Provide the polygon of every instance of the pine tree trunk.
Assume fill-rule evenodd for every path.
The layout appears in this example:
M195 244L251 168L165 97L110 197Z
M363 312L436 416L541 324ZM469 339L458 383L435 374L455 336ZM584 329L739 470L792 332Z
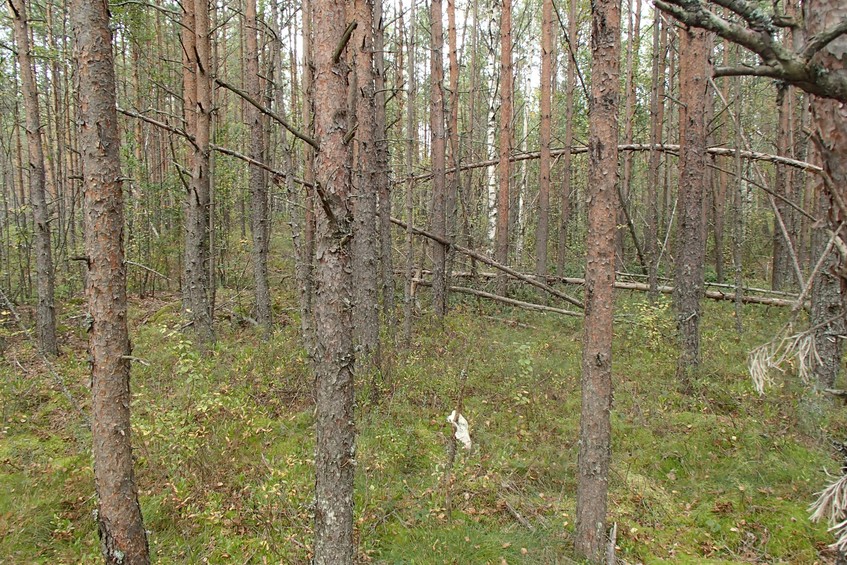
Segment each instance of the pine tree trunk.
M430 7L431 31L430 79L431 91L430 117L431 157L433 176L432 184L431 231L442 238L446 238L446 209L447 201L446 174L446 145L443 59L443 17L441 0L432 0ZM447 300L447 275L446 270L447 250L445 245L434 241L432 245L433 265L433 300L435 313L440 319L446 314Z
M189 62L184 71L184 98L187 125L195 138L190 160L191 172L185 202L185 235L183 292L195 333L201 342L210 342L213 338L211 312L209 301L209 239L208 235L210 196L210 186L209 179L211 91L210 74L209 12L207 0L190 0L184 4L183 41Z
M657 191L660 178L660 151L652 150L649 157L647 191L647 215L644 238L648 267L649 296L651 301L655 301L658 296L658 236L659 212ZM662 127L660 111L660 93L659 81L664 82L664 75L660 73L662 53L661 54L660 29L662 22L661 12L654 7L652 78L650 97L650 142L654 147L662 142Z
M347 24L342 0L312 0L314 78L313 83L314 106L322 110L315 113L315 135L320 146L315 158L315 181L321 205L316 217L316 252L315 285L313 309L316 339L316 487L314 564L319 565L350 565L354 558L353 521L353 484L355 464L354 392L353 383L354 350L353 346L351 241L352 236L351 171L351 144L344 141L352 124L348 104L349 64L343 38Z
M811 96L811 105L813 120L814 140L822 158L825 176L825 187L830 201L828 222L831 230L836 231L847 219L847 137L847 110L842 103L832 100ZM811 0L803 4L806 37L812 37L839 22L847 15L847 9L842 2L835 0ZM817 64L843 75L847 74L847 64L841 55L847 43L847 38L841 36L816 53L811 62ZM844 257L834 270L840 277L842 308L847 312L847 268ZM843 240L847 239L842 228L839 237ZM832 291L824 294L833 295Z
M270 292L268 279L269 229L268 193L265 173L260 167L252 165L249 170L249 181L251 201L252 258L253 264L257 320L264 329L266 334L270 332L273 323ZM246 73L247 91L254 100L261 100L257 32L256 0L246 0L244 31L246 35ZM264 157L264 133L261 113L254 106L247 104L244 110L246 124L250 133L249 157L261 162Z
M605 548L608 481L611 453L612 348L615 265L615 243L617 200L615 188L617 162L620 32L620 3L616 0L598 0L592 4L592 78L589 108L588 241L585 282L585 311L582 365L582 398L578 463L576 532L575 545L576 551L594 564L602 560Z
M703 204L706 180L705 161L706 135L706 108L708 92L708 73L709 41L702 29L682 32L680 44L680 95L682 103L680 107L680 170L675 277L675 300L680 338L680 355L678 360L677 377L686 390L691 389L691 381L700 362L700 336L701 298L704 288L705 230L703 219Z
M51 237L45 185L46 180L44 152L42 143L38 96L32 61L26 6L22 0L9 0L10 11L13 19L15 40L18 46L17 55L20 70L21 86L26 114L26 133L29 157L28 162L30 195L33 212L34 238L34 247L36 258L37 307L36 312L36 319L38 342L41 349L47 355L54 356L58 354L54 299L54 275L51 244Z
M549 219L549 205L551 162L550 148L551 134L552 86L553 49L552 44L553 9L552 0L542 0L541 74L540 95L540 151L539 174L538 218L536 234L536 264L535 271L540 280L546 280L548 255Z
M416 101L417 92L415 47L416 11L414 4L410 9L410 30L407 40L408 64L406 65L408 78L408 92L406 106L406 169L408 180L406 188L404 204L407 224L404 246L406 253L404 280L404 307L403 342L408 345L411 340L412 323L414 300L412 281L414 264L414 253L412 228L414 221L414 182L413 178L415 161L417 132Z
M356 131L354 149L354 197L353 252L352 259L355 308L353 314L360 368L366 370L379 365L379 331L378 266L379 243L377 228L377 207L378 187L377 180L378 152L375 141L376 133L375 85L373 59L373 0L355 0L354 17L358 25L351 41L353 67L355 106Z
M130 415L130 346L127 324L126 273L123 245L123 207L120 162L120 146L115 97L115 79L109 18L106 3L89 0L73 0L71 11L75 36L75 55L79 102L77 116L84 191L85 235L88 270L87 292L92 323L89 332L89 346L92 370L92 430L95 482L98 504L96 516L104 559L108 565L140 565L149 563L149 551L133 474Z
M576 75L576 64L574 57L578 47L577 6L577 0L569 0L567 62L565 102L565 133L564 146L570 149L573 143L574 129L574 98ZM565 268L567 256L567 238L569 226L572 194L572 173L571 168L572 156L570 150L563 155L562 162L563 178L560 193L560 219L558 229L557 269L559 276L566 276Z
M510 161L512 137L512 98L513 84L512 69L511 0L502 0L500 20L500 93L499 160L499 184L497 196L496 240L495 249L495 260L504 265L509 265L509 234L511 163ZM502 273L497 280L497 292L505 297L507 289L507 277Z

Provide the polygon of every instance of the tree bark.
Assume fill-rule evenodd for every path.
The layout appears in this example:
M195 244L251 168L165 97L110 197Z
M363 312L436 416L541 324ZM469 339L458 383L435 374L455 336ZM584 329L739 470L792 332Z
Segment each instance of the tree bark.
M89 337L92 372L92 432L95 481L98 503L96 514L104 559L108 564L139 565L149 563L149 552L133 472L130 415L130 345L127 326L126 279L123 244L123 206L120 161L120 144L115 96L115 78L108 10L105 3L91 0L73 0L71 11L74 30L79 103L77 114L84 191L85 235L88 271L87 286L89 309L92 320Z
M589 179L588 242L585 282L585 314L582 365L582 398L578 463L576 532L575 545L577 552L593 563L602 561L605 545L608 481L611 453L612 350L615 262L616 200L615 188L617 163L620 33L620 3L616 0L598 0L592 3L592 33L591 37L592 77L589 110Z
M358 23L352 39L352 51L356 130L353 161L355 182L353 188L354 199L353 250L352 260L354 293L354 306L353 315L356 341L359 351L360 369L368 369L379 365L379 301L378 297L379 259L379 245L377 227L377 207L378 189L377 180L378 152L375 141L376 132L375 83L373 60L373 0L355 0L352 18Z
M350 565L354 558L353 521L353 484L355 464L354 394L353 381L354 351L353 345L351 240L352 236L351 171L351 145L345 142L351 123L348 104L349 71L345 32L348 23L344 0L312 0L314 81L313 86L314 107L322 110L315 113L315 134L320 146L315 159L315 188L320 201L320 212L316 214L316 252L314 318L316 337L316 452L315 456L316 484L314 563L318 565Z
M249 181L251 200L252 258L253 263L257 320L267 334L271 331L273 322L268 278L269 230L268 192L265 172L257 166L250 166L249 171L250 176ZM259 58L258 54L256 0L246 0L244 31L246 35L246 72L247 90L254 99L259 100L262 94L259 77ZM258 161L264 160L264 133L261 112L248 103L244 111L246 124L250 133L250 157Z
M536 235L536 275L541 278L546 277L547 273L549 225L549 204L551 165L550 147L551 135L552 87L553 47L552 48L553 12L552 0L542 0L541 78L540 91L540 148L539 177L538 216Z
M211 99L209 21L209 9L207 0L189 0L185 4L183 43L190 63L186 67L184 81L187 126L192 127L194 140L190 161L191 173L186 194L185 209L184 290L186 305L198 339L203 343L211 341L213 336L209 290L209 232L210 183L209 179Z
M577 0L569 0L568 28L567 79L565 98L565 147L571 147L573 143L574 129L574 98L576 75L576 62L574 58L578 47L577 4ZM567 256L567 239L570 216L572 186L571 153L569 150L563 157L562 161L563 177L560 193L560 219L558 229L557 271L560 276L564 276Z
M37 296L36 323L39 347L46 355L53 356L58 355L54 299L54 273L52 255L50 226L45 184L45 163L41 132L41 125L38 96L32 61L26 5L22 0L8 0L11 15L13 19L18 62L20 67L21 87L26 115L26 133L29 157L28 162L30 196L33 212L33 224L35 229L34 244L36 259L36 274Z
M813 327L822 326L815 329L814 342L818 356L814 364L814 371L817 381L817 386L821 389L833 388L840 371L843 352L843 339L839 337L847 333L847 324L843 315L841 285L837 272L838 254L826 244L831 237L823 230L818 230L814 256L827 252L827 257L813 282L811 302L812 306L809 324ZM821 208L828 211L827 216L831 215L829 198L822 197Z
M655 301L658 296L658 229L659 219L658 192L660 161L660 152L652 150L649 157L647 191L647 215L644 238L648 267L648 282L650 289L650 300ZM654 7L652 75L652 81L650 95L650 113L651 117L650 132L650 143L654 146L662 142L662 129L660 106L660 90L659 81L664 82L660 36L660 29L663 25L661 13L658 9Z
M374 0L373 5L374 39L375 106L376 181L378 197L378 209L381 249L380 256L382 271L383 316L390 335L394 335L396 325L393 250L390 221L392 208L391 198L390 163L389 147L386 128L385 45L385 33L383 19L383 0Z
M502 0L500 22L500 92L499 161L499 183L497 201L495 260L504 265L509 264L509 230L511 163L510 159L512 136L512 94L513 86L512 67L511 0ZM497 293L504 296L507 294L507 280L504 275L497 281Z
M823 160L824 169L825 187L830 201L829 226L834 231L838 230L847 219L847 135L847 109L844 104L831 99L812 95L811 100L815 143ZM803 4L806 37L811 37L843 20L847 15L847 6L836 0L812 0ZM817 52L810 62L826 68L830 73L843 79L847 76L847 64L843 56L847 38L842 36ZM847 257L842 256L835 272L840 276L842 308L847 312ZM840 232L839 236L844 242L845 236Z
M431 35L430 74L431 95L430 110L431 160L433 170L431 231L442 237L446 237L446 213L447 197L445 165L446 153L446 145L443 56L443 17L441 0L432 0L430 6ZM432 250L433 258L433 298L435 314L441 319L446 314L447 302L447 274L446 270L447 246L434 242Z
M703 30L693 29L680 34L680 136L681 142L679 194L675 275L676 283L675 301L681 349L677 369L677 377L686 390L690 389L692 379L700 362L700 336L701 298L704 286L705 236L703 217L703 199L706 175L706 108L708 93L709 40Z
M780 199L776 199L776 208L786 226L789 240L786 240L786 235L780 229L774 229L773 242L772 286L773 290L784 290L793 285L794 279L790 249L795 248L796 238L794 231L793 210ZM785 84L781 84L777 89L776 103L778 111L776 148L779 155L787 156L789 152L790 125L789 118L791 110L791 88ZM776 165L773 189L776 194L788 199L792 199L792 189L793 185L790 171L784 167Z
M406 144L405 161L408 179L406 189L404 202L406 217L405 246L406 254L404 284L404 309L403 342L408 345L411 340L413 305L414 299L412 285L412 280L414 264L414 252L412 232L414 209L414 192L415 183L413 178L416 150L417 129L416 100L417 93L415 44L416 10L414 4L410 9L410 31L407 38L406 46L408 54L407 74L408 78L408 91L406 105Z

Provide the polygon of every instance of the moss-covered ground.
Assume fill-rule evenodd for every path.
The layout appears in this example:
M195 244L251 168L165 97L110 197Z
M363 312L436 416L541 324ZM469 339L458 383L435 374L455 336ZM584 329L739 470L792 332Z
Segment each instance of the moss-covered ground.
M575 501L581 338L581 320L501 308L456 298L443 329L426 317L418 320L411 346L385 347L385 374L360 377L357 410L358 445L355 524L361 561L379 563L570 563ZM745 367L747 351L774 335L787 315L781 309L749 306L744 309L745 334L735 334L732 304L706 302L703 323L703 368L691 394L683 394L674 379L676 352L673 317L666 299L652 307L643 295L618 295L614 356L613 465L610 484L609 520L617 523L619 557L630 563L827 563L827 526L808 522L807 506L839 466L827 440L845 437L844 410L808 394L788 370L763 397L755 393ZM277 297L280 326L268 340L230 311L248 311L249 292L222 294L217 343L199 354L182 328L177 295L132 300L133 378L133 437L140 497L155 563L307 563L310 556L313 435L312 377L299 339L294 296ZM84 421L90 403L82 303L63 304L62 351L55 370L84 414L78 413L27 341L6 319L0 383L0 564L98 562L90 440ZM474 443L472 451L458 454L449 488L443 485L449 415L459 396L459 374L468 367L463 400Z

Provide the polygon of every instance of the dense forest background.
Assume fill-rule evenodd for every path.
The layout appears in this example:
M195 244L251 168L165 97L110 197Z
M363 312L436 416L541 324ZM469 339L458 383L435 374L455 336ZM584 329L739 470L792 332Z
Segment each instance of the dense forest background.
M362 0L116 2L10 0L0 25L0 399L0 562L175 562L529 562L822 562L845 558L825 526L808 520L815 493L834 483L814 509L821 522L844 523L846 480L838 481L845 419L837 403L843 333L843 202L838 165L843 117L824 100L845 100L841 84L819 68L839 68L844 19L836 9L826 42L813 33L818 21L795 2L761 9L741 1L706 3L521 0L411 3ZM798 51L818 67L817 84L800 70L764 72L787 60L779 49ZM457 442L450 412L467 417L473 447ZM692 19L699 8L724 19L730 29Z

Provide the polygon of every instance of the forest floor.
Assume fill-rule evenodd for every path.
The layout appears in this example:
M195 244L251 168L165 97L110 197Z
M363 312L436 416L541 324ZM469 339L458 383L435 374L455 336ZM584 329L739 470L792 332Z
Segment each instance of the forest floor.
M570 537L574 523L582 325L579 319L507 309L457 298L443 329L428 318L419 319L411 347L385 348L386 375L358 382L356 520L360 561L379 563L573 563ZM789 369L762 397L755 392L745 365L748 350L772 338L787 316L785 309L745 306L743 337L735 334L732 303L704 303L703 369L691 395L682 394L674 378L676 352L673 317L667 298L652 307L644 295L621 292L618 296L614 356L613 463L610 484L609 521L617 523L618 556L629 563L829 563L827 526L808 522L808 505L840 466L828 442L847 436L846 411L806 392ZM217 345L200 355L183 329L178 296L132 298L133 380L133 434L140 499L155 563L307 563L312 542L313 450L312 378L299 339L294 294L277 297L279 328L268 341L234 312L249 312L249 291L220 295ZM84 418L90 404L83 303L70 301L62 304L62 352L53 377L5 312L0 389L0 564L98 562L90 441ZM460 372L468 368L463 400L474 446L457 457L448 493L442 482L450 429L446 421L460 394ZM62 387L84 412L77 412Z

